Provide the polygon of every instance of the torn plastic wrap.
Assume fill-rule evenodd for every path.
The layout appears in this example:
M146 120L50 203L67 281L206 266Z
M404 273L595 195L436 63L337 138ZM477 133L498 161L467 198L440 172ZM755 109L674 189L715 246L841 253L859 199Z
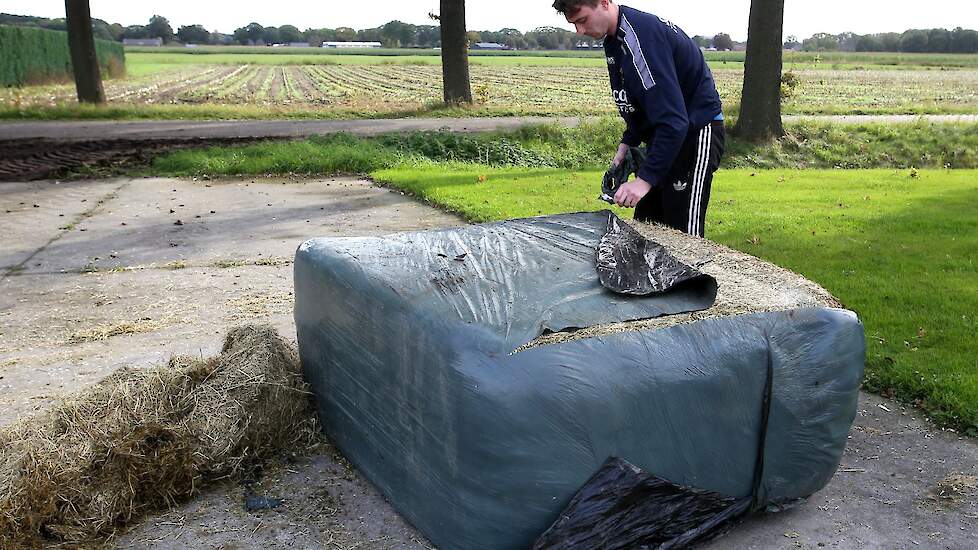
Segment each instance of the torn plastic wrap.
M512 355L511 351L548 330L589 326L700 309L712 303L714 289L683 285L662 295L622 296L602 287L595 269L597 249L608 227L608 212L559 216L367 239L317 239L301 245L295 261L296 321L301 359L325 429L343 452L419 530L441 549L527 548L556 520L560 512L610 455L676 483L735 497L751 495L769 357L773 379L764 471L758 498L762 503L792 500L812 494L828 482L840 461L855 412L864 356L863 327L850 311L816 308L717 318L655 330L626 332L532 348Z
M642 296L676 290L684 286L695 286L712 289L714 297L716 293L716 280L681 262L672 255L661 245L647 239L621 219L612 214L608 219L608 227L598 246L596 267L601 284L610 290L623 294Z
M618 457L610 457L576 494L554 523L534 544L534 550L569 550L581 548L670 550L688 547L720 535L741 519L764 506L765 495L762 486L764 479L768 429L772 404L774 375L773 357L769 354L764 389L760 405L761 413L757 434L755 461L749 495L737 497L680 485L646 472Z
M720 534L737 518L749 510L751 498L746 497L739 499L688 487L682 487L647 473L619 458L610 458L573 498L554 524L534 544L534 550L575 550L582 549L629 550L638 548L662 550L687 547L691 544L703 542Z

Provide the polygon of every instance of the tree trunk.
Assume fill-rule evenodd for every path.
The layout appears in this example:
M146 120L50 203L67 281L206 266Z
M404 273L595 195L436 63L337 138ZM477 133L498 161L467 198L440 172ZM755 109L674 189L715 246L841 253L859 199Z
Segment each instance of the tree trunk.
M750 10L748 38L743 89L739 116L735 131L738 136L751 141L762 141L780 137L784 135L781 117L781 77L782 65L784 0L752 0Z
M467 42L465 24L465 9L464 0L440 0L440 17L441 51L443 70L444 98L445 104L454 105L472 102L467 54Z
M65 0L68 38L70 54L79 102L92 103L105 103L105 98L95 46L89 4L89 0Z

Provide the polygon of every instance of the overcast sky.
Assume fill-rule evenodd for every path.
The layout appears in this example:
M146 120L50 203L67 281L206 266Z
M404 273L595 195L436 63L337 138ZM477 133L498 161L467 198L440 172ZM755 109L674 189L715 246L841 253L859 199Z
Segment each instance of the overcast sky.
M269 1L171 0L157 2L126 0L90 0L93 17L125 25L145 24L155 12L169 19L175 31L180 25L203 24L208 30L228 33L253 21L266 26L295 25L300 29L329 27L373 28L394 19L415 24L432 24L426 14L438 8L439 0L275 0ZM978 29L978 3L973 0L930 0L926 2L901 0L786 0L785 34L805 38L817 32L841 33L847 31L863 34L894 31L901 32L909 28L960 27ZM711 35L727 31L735 40L745 40L750 0L632 0L622 3L673 20L690 35ZM550 7L553 0L467 0L467 27L473 30L496 30L506 27L514 27L524 32L541 26L571 27ZM0 0L0 12L53 18L64 16L64 0Z

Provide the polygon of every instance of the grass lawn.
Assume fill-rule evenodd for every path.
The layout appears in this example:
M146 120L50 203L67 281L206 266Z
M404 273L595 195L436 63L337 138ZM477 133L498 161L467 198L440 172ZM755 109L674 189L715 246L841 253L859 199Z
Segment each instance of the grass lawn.
M717 174L707 225L709 238L793 270L825 286L847 306L857 312L865 324L868 344L866 388L918 404L938 422L978 436L978 171L920 170L915 178L907 170L764 170L727 170ZM605 208L595 197L600 172L515 168L492 168L470 165L434 165L374 171L373 178L461 213L474 222Z

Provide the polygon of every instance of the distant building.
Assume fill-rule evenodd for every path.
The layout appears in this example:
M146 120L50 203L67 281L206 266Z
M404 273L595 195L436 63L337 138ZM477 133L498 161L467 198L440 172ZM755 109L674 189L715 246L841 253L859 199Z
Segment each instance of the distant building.
M477 50L504 50L508 49L505 45L497 43L487 42L478 42L470 45L470 49Z
M288 47L305 48L309 47L309 43L307 42L291 42L286 45Z
M123 39L123 46L161 47L163 44L162 38L140 39L130 39L126 38L128 39Z
M338 42L328 41L322 43L322 48L381 48L382 44L379 42L358 42L354 41L344 42Z

